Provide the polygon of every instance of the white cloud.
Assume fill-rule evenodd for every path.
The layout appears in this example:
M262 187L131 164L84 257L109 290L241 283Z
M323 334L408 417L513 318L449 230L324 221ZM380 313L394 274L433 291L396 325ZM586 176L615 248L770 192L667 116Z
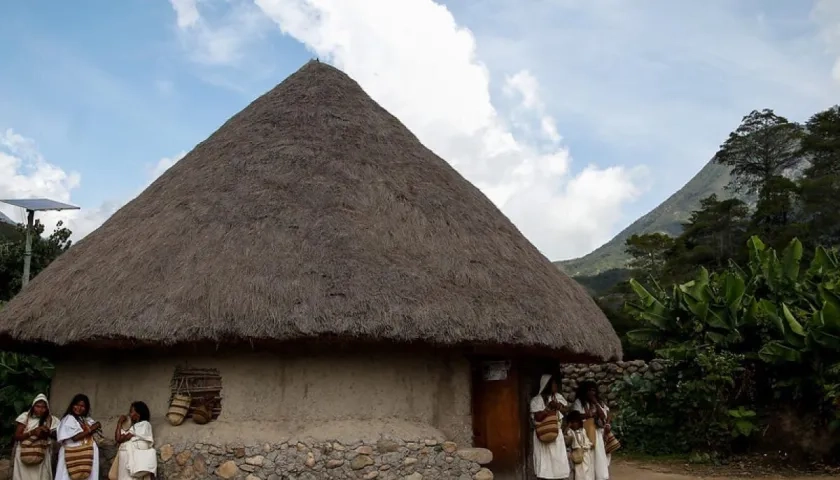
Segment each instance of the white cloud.
M33 140L15 132L12 128L0 133L0 198L26 198L41 197L72 204L71 193L80 186L81 176L75 172L68 173L58 166L47 162L41 154ZM59 220L63 220L68 227L74 232L73 239L77 240L99 226L112 212L108 212L108 205L92 210L38 213L37 217L50 232ZM15 222L24 222L26 214L22 209L2 204L0 210Z
M220 2L189 0L169 0L175 11L180 40L196 62L209 66L238 64L242 59L244 50L257 40L267 23L265 18L253 4L244 0L227 0ZM203 3L202 7L207 7L207 14L202 15L198 3Z
M550 259L584 254L610 237L623 205L641 195L638 179L644 172L615 167L606 170L591 166L578 175L570 175L570 153L560 145L555 121L545 112L536 77L523 70L508 78L508 92L520 102L507 116L491 102L490 79L487 67L477 58L475 38L471 32L459 25L446 7L429 0L371 0L363 2L340 0L256 0L256 5L288 35L296 39L355 78L374 99L403 121L426 145L451 162L456 169L485 192ZM249 31L244 28L234 28L242 43L249 41ZM524 136L513 131L534 125ZM195 44L202 35L199 31L188 43ZM183 35L191 35L192 27L180 29Z
M71 196L81 185L81 176L75 172L67 172L59 166L50 163L43 157L34 141L8 128L5 132L0 131L0 199L27 198L47 198L75 205ZM133 196L122 199L105 201L97 207L70 211L37 213L36 218L44 224L48 233L54 229L59 220L73 232L72 241L78 241L97 228ZM182 158L186 152L182 152L175 156L162 158L149 169L146 186ZM26 214L23 209L6 205L0 203L0 214L4 214L13 221L23 224L26 220Z
M840 82L840 3L835 0L816 0L812 12L812 17L819 26L822 39L825 43L827 49L831 54L836 56L831 72L833 79Z
M176 13L177 17L177 24L179 28L187 28L195 26L199 22L200 17L197 5L197 0L169 0Z
M183 151L178 154L172 157L164 157L159 160L150 170L150 183L161 175L186 155L187 151Z

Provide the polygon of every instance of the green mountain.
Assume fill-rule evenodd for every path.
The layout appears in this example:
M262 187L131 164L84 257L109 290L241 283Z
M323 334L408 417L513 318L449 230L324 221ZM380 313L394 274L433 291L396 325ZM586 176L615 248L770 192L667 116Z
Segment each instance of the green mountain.
M725 195L724 188L730 183L730 168L710 161L688 183L658 206L623 230L608 242L592 252L582 257L563 261L555 262L558 267L592 290L600 290L597 285L590 283L605 281L612 284L617 283L613 277L620 278L630 273L624 270L629 257L624 251L625 241L634 234L663 233L675 236L682 232L682 223L688 220L691 213L699 207L700 200L712 194L716 194L720 197ZM604 273L612 270L609 281L604 277Z

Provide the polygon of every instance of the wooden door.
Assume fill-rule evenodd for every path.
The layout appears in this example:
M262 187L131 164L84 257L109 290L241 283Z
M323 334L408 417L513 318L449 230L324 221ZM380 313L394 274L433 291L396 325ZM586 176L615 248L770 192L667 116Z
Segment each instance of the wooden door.
M493 452L493 462L488 466L498 479L521 478L523 462L523 430L520 400L521 396L518 370L515 365L505 362L510 366L502 377L499 373L499 362L478 361L474 364L472 396L473 404L473 426L475 446L488 449Z

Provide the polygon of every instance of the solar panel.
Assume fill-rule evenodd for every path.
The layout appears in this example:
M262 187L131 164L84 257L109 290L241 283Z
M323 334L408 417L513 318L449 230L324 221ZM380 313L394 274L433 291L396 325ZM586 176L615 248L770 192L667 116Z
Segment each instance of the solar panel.
M31 199L2 199L0 202L28 210L37 211L64 210L72 210L79 209L79 207L43 198L35 198Z

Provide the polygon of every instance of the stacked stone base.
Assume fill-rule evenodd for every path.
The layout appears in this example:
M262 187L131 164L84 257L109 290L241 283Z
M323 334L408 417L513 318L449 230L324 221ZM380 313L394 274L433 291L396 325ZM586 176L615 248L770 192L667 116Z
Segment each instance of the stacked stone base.
M166 480L190 480L208 478L228 480L305 480L328 479L430 480L437 479L478 480L493 480L493 473L481 466L492 461L492 453L483 449L459 449L454 443L429 440L420 442L405 442L401 440L384 438L373 444L358 443L345 445L337 442L322 442L266 444L260 446L195 444L191 445L178 445L166 444L159 447L158 478Z

